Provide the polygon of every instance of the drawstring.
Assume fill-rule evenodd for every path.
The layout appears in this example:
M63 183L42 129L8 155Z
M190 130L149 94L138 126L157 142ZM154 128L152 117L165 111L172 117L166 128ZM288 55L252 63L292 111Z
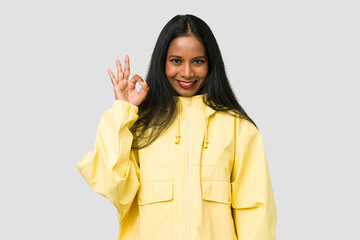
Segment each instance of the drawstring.
M204 104L205 103L202 103L203 111L204 111L205 125L205 136L203 141L203 145L206 150L207 148L209 143L208 136L209 116L206 115L206 110ZM181 136L180 131L180 114L177 118L177 135L175 137L175 144L179 145L180 143ZM210 116L214 111L212 109L210 109L209 114Z
M204 148L207 149L208 147L208 142L209 144L208 137L208 129L209 121L207 116L206 115L204 104L203 106L202 104L204 112L204 116L206 124L205 135L205 140L203 142Z
M177 119L178 123L178 133L176 137L175 144L179 144L180 142L181 135L180 134L180 116L178 116L178 121Z

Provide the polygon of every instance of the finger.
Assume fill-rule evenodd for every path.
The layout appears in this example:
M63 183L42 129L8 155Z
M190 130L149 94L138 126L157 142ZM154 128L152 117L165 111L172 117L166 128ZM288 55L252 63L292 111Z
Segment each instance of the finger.
M137 81L135 76L134 76L128 81L132 84L136 84Z
M124 77L125 79L129 79L130 71L130 62L129 57L127 54L125 57L125 62Z
M117 59L116 61L117 71L118 78L119 82L121 80L123 80L123 73L121 65L120 60Z
M130 90L134 90L136 85L137 79L139 76L137 75L135 75L129 80L128 81L127 89Z
M146 82L138 75L137 74L132 78L137 80L136 81L142 86L142 89L140 90L140 94L143 89L146 93L148 91L148 87Z
M143 79L138 75L136 73L130 81L131 83L136 84L136 82L139 82L142 86Z
M111 69L109 67L108 70L107 70L110 77L112 81L113 86L115 86L117 83L117 81Z
M145 98L149 90L149 88L146 82L144 81L142 81L141 85L142 87L139 93L139 95L143 98Z

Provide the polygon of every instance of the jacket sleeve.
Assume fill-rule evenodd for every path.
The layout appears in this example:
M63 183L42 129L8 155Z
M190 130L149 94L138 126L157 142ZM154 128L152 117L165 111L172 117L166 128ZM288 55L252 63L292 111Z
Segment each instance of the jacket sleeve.
M133 136L129 129L134 124L138 117L138 107L122 100L115 100L111 108L105 111L102 116L99 123L94 149L83 157L77 164L78 169L92 190L102 195L110 200L118 210L120 219L123 219L130 208L139 187L139 167L136 152L131 150Z
M232 194L231 198L232 204L232 212L237 235L239 240L276 240L276 218L277 212L273 192L263 141L258 129L254 126L245 137L236 142L236 148L231 180Z

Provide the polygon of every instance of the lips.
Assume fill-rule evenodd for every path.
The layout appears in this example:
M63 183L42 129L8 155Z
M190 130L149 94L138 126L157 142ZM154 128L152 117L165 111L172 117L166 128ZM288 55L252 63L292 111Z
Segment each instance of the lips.
M184 88L190 88L194 86L197 81L198 80L192 81L184 81L176 79L176 80L181 87Z

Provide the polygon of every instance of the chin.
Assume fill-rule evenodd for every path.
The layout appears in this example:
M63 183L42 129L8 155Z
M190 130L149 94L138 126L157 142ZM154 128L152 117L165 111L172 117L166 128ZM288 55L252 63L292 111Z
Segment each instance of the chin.
M184 90L186 91L181 90L183 91L176 90L176 91L180 96L189 97L193 96L194 95L198 92L197 90L195 91L191 90L193 91L188 91Z

